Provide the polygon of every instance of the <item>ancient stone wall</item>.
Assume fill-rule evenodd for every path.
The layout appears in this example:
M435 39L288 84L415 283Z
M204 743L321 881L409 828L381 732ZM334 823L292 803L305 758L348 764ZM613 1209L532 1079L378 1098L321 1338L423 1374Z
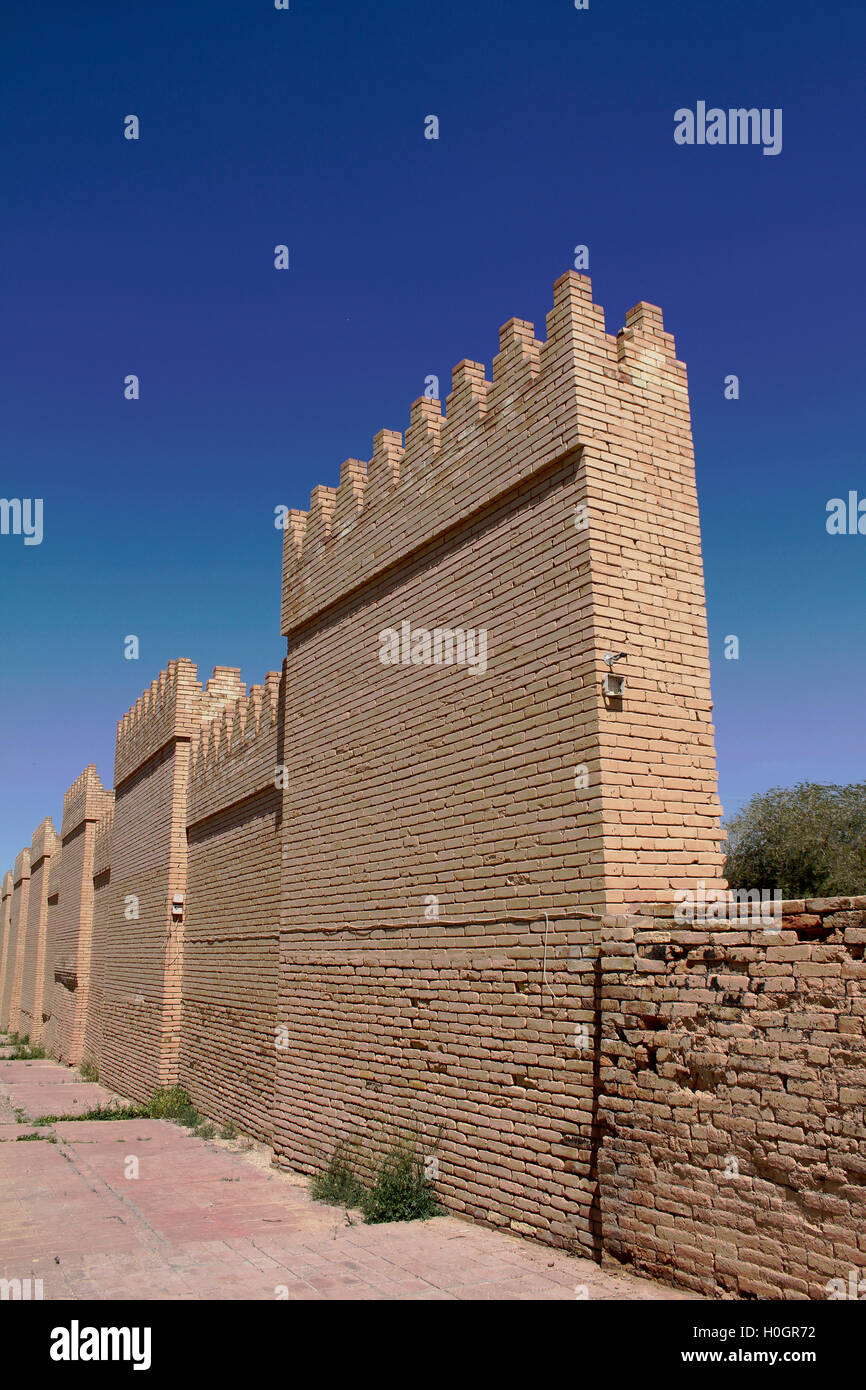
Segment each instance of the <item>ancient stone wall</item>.
M8 1027L8 1001L7 982L14 970L14 944L11 934L12 905L14 888L12 872L7 870L3 877L2 890L2 898L0 898L0 928L2 935L0 942L0 1027Z

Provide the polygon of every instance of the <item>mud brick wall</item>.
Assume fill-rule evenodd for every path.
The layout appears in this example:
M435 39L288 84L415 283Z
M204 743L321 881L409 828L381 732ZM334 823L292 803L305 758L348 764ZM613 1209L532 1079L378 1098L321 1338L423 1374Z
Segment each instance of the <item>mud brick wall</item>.
M192 739L198 735L201 724L244 690L236 669L218 667L204 691L191 661L171 662L118 725L110 878L102 938L98 945L102 983L102 1036L97 1066L107 1085L137 1100L147 1100L157 1087L177 1082L181 1024L181 992L184 940L183 914L173 912L173 899L186 891L186 807Z
M611 336L586 278L570 272L556 283L544 342L519 318L502 327L490 381L481 363L459 362L447 401L416 400L406 433L380 430L370 460L346 459L338 487L316 487L308 510L287 515L281 600L286 666L248 694L235 668L218 667L204 688L191 661L171 662L117 726L114 800L88 768L65 798L61 847L46 878L28 849L4 881L0 1021L15 1028L40 971L26 927L46 919L44 1042L57 1057L95 1062L108 1086L137 1100L180 1080L202 1112L274 1142L277 1161L309 1171L326 1163L341 1138L381 1153L391 1131L414 1132L439 1167L437 1194L448 1209L596 1254L604 1249L696 1288L755 1296L817 1295L843 1263L862 1268L863 1119L862 902L789 905L780 935L762 940L733 923L688 929L650 911L685 888L722 886L704 595L686 374L658 308L641 302ZM487 665L428 664L423 637L439 628L485 633ZM409 627L408 661L382 662L382 632ZM605 692L606 653L619 653L622 694Z
M282 1163L308 1171L326 1166L337 1141L353 1144L360 1158L382 1152L394 1135L417 1135L422 1153L438 1160L437 1198L449 1209L483 1222L594 1253L598 1248L593 1176L594 1090L592 1039L596 1021L595 974L599 922L587 914L468 922L445 918L297 935L281 968L285 987L277 1023L285 1025L289 1045L280 1052L282 1088L277 1154Z
M6 997L6 982L10 959L11 914L12 910L13 882L12 872L7 870L3 877L2 888L2 898L0 898L0 930L2 934L0 941L0 1027L5 1026L6 1016L4 1005Z
M50 1055L57 1055L56 1048L59 1027L55 1009L55 953L54 944L57 938L60 901L62 855L62 836L58 836L56 847L51 859L48 888L46 940L43 987L43 1022L42 1045ZM68 1028L62 1036L70 1037L71 1019Z
M88 1003L84 1019L84 1031L81 1050L83 1061L98 1069L102 1053L104 977L112 946L110 931L111 915L111 850L113 830L113 804L96 825L92 871L93 909L92 946Z
M276 769L282 758L280 747L281 677L272 671L261 685L226 706L216 718L203 725L193 752L187 811L188 868L184 918L184 954L180 1080L200 1112L226 1123L231 1120L244 1132L266 1142L272 1138L279 919L281 794L276 789Z
M12 873L13 887L10 916L8 960L0 1020L0 1026L6 1027L12 1032L19 1032L21 991L24 961L23 941L25 935L28 912L30 871L30 851L28 846L18 853Z
M83 1031L86 1023L92 941L93 891L92 883L95 834L98 819L112 803L112 793L104 788L94 765L89 765L65 793L61 829L62 849L57 890L57 904L51 915L47 954L46 1020L44 1037L46 1048L58 1059L78 1064L82 1058Z
M685 369L654 305L637 305L617 338L609 335L587 278L571 273L557 281L544 344L536 341L532 325L516 319L503 326L491 382L478 362L457 364L444 418L437 401L415 401L407 435L381 430L369 464L347 459L338 488L316 487L308 513L290 512L284 547L283 630L288 639L286 726L295 777L286 797L287 900L303 914L339 912L356 921L370 910L413 908L418 895L442 883L451 909L471 913L580 905L603 910L672 898L673 890L718 877L721 865L700 543ZM486 628L489 667L477 675L453 666L381 665L376 637L406 620L415 628ZM604 696L605 653L625 650L626 689L621 699ZM314 854L301 899L292 845ZM340 809L349 799L356 810L351 826L342 825ZM586 769L586 787L576 795L575 769ZM359 881L357 865L376 864L375 873Z
M647 1272L707 1293L763 1298L827 1298L827 1281L866 1267L866 1036L866 898L786 902L778 927L741 922L683 925L659 919L651 928L607 921L602 949L600 1212L605 1248Z
M48 899L52 857L58 845L58 839L51 820L47 817L34 832L30 854L31 873L26 928L22 938L23 962L20 1009L19 1016L19 1032L29 1037L31 1045L40 1045L43 1029L43 1006L48 918Z
M44 1038L46 1049L60 1061L72 1061L71 1049L77 1003L79 934L83 924L86 932L89 923L91 908L90 898L92 849L92 835L88 822L81 820L71 826L68 820L64 831L59 876L58 902L51 916L51 930L48 953L51 973Z
M318 932L322 951L333 950L333 933L368 932L403 922L409 942L426 905L434 899L444 920L501 921L519 914L608 908L671 897L671 890L718 879L720 857L705 613L686 379L657 308L639 304L616 339L608 334L587 278L569 273L556 283L546 343L536 341L532 325L515 319L503 327L491 382L478 362L457 365L444 418L438 401L415 401L405 441L393 430L378 433L371 461L346 460L338 488L316 487L308 513L291 512L285 534L282 618L287 639L285 741L291 772L283 804L280 1019L292 1019L288 1048L277 1058L276 1143L283 1154L298 1153L298 1027L330 1030L319 1003L312 1025L299 1020L296 995ZM414 660L382 663L382 632L459 627L487 633L486 670ZM342 1124L330 1071L312 1068L306 1106ZM612 699L603 692L606 652L627 652L625 695ZM488 1162L489 1138L475 1126L466 1133L481 1168Z

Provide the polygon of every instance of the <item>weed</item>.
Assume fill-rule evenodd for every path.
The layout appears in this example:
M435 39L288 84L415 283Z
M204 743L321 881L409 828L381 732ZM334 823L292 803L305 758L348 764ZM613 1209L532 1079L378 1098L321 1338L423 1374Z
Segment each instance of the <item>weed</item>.
M113 1121L146 1119L150 1118L170 1120L189 1128L204 1139L214 1138L216 1126L196 1111L187 1092L178 1086L157 1088L147 1104L120 1104L113 1102L107 1105L100 1104L89 1110L76 1113L41 1116L29 1122L23 1110L16 1110L15 1115L19 1123L31 1123L35 1126L46 1127L62 1121Z
M438 1210L429 1181L425 1176L423 1159L419 1156L415 1142L397 1141L391 1147L378 1165L372 1187L365 1193L362 1207L366 1224L373 1224L394 1221L406 1221L431 1218Z
M317 1200L350 1208L361 1208L366 1224L427 1219L437 1214L438 1210L431 1185L424 1172L424 1163L415 1141L396 1139L390 1145L383 1157L373 1165L371 1186L365 1186L356 1173L349 1145L341 1141L335 1147L328 1168L316 1174L311 1182L311 1195Z
M44 1049L40 1046L29 1046L27 1038L14 1044L12 1054L7 1060L32 1060L45 1059L47 1055Z
M311 1194L314 1199L332 1205L339 1205L347 1207L361 1207L365 1195L363 1185L353 1170L351 1153L348 1145L341 1141L336 1144L328 1168L314 1175L311 1185Z
M201 1124L203 1119L195 1109L187 1092L178 1085L162 1087L155 1091L147 1107L147 1112L150 1118L172 1120L192 1129Z
M99 1105L87 1111L49 1116L42 1116L33 1120L32 1124L39 1126L47 1126L63 1121L108 1121L147 1118L149 1114L147 1107L134 1104L126 1105L112 1105L107 1106Z

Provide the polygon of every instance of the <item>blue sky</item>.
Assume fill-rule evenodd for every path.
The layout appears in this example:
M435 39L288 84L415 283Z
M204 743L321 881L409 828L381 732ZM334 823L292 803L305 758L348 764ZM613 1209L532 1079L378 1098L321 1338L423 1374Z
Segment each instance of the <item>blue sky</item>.
M240 666L249 682L280 665L278 503L306 508L315 483L335 484L344 457L369 457L378 428L406 428L409 403L464 356L491 364L499 325L515 314L543 326L554 280L571 265L574 245L588 244L594 292L614 333L639 298L660 304L689 369L706 569L721 796L728 813L755 791L800 780L851 781L866 778L862 689L866 683L866 536L828 536L826 501L865 488L863 349L862 6L732 2L720 7L594 0L581 12L568 0L365 4L294 0L288 13L263 0L124 6L97 0L87 5L6 6L0 25L3 217L0 221L0 495L44 498L43 545L0 535L0 868L7 866L46 813L59 818L64 789L90 760L111 785L115 722L171 657ZM770 158L754 147L677 147L673 139L675 109L708 105L783 108L783 152ZM291 271L273 270L274 244L290 245ZM142 124L138 142L123 139L123 118L134 112ZM141 400L123 401L126 374L140 375ZM123 660L123 637L140 636L140 661ZM740 376L740 400L723 399L726 374ZM424 140L424 116L439 115L440 140ZM724 638L740 637L740 660L724 660Z

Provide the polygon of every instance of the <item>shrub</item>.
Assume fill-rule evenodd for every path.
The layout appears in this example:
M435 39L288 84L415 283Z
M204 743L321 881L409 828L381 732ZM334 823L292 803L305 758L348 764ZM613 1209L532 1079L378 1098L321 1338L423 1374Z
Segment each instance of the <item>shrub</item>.
M367 1224L425 1219L435 1215L438 1210L429 1181L425 1176L423 1159L419 1156L415 1143L400 1140L392 1146L378 1165L372 1187L364 1195L362 1207Z
M155 1091L147 1107L147 1113L152 1118L168 1119L193 1128L201 1123L202 1118L195 1109L187 1092L181 1086L175 1085L170 1087L161 1087Z

